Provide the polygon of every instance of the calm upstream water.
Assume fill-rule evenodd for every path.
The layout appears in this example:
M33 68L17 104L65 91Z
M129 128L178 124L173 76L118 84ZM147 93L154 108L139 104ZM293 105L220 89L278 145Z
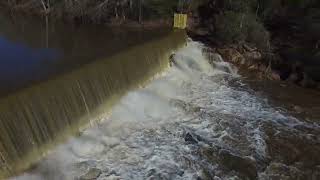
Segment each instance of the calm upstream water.
M21 172L11 179L26 180L121 179L194 179L198 180L239 179L306 179L315 180L320 178L320 128L316 110L320 103L315 100L311 102L299 100L303 107L294 106L295 113L289 107L292 102L283 96L273 98L280 94L290 95L289 90L301 95L305 100L319 98L319 93L292 88L279 88L272 92L260 90L267 82L239 74L237 69L225 61L203 44L189 40L183 32L120 31L123 38L118 39L118 30L110 36L110 30L99 27L88 30L77 29L78 35L72 30L67 34L62 27L61 33L56 35L52 29L50 37L48 42L57 41L47 48L46 34L44 39L27 41L25 35L17 36L3 33L4 47L17 48L17 43L27 48L26 52L34 51L40 63L26 71L21 71L25 79L17 77L13 84L4 84L5 94L0 102L0 138L1 166L4 177L16 172ZM37 67L44 71L43 75L35 76ZM35 42L43 42L42 46L37 46ZM2 50L5 57L9 50ZM11 26L18 31L20 26ZM16 68L8 62L8 67ZM65 40L74 46L68 46ZM25 61L17 60L22 65ZM75 41L69 39L80 38ZM7 55L12 58L17 56Z
M125 30L118 28L103 28L95 26L76 26L66 25L60 22L51 22L49 20L29 17L0 15L0 48L1 52L0 56L1 60L0 73L0 92L4 95L22 87L28 86L33 83L49 79L58 74L69 72L73 69L98 59L111 56L138 44L142 44L153 39L156 39L168 34L169 30L148 31L148 33L142 30Z

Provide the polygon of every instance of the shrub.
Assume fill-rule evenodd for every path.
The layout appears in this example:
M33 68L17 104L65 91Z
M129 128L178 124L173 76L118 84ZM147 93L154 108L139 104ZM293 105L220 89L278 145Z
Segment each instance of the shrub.
M254 44L260 48L265 49L269 47L269 42L270 36L268 32L265 28L262 23L260 23L254 15L250 13L240 13L232 11L227 11L222 14L216 16L215 19L216 19L215 24L216 29L215 34L219 39L226 43L241 43L245 41L250 42Z
M249 12L256 7L256 0L222 0L223 4L223 9L225 9L227 11L232 11L236 12L243 13Z
M247 20L247 37L246 39L247 41L252 43L261 49L268 49L270 46L270 34L265 28L263 23L258 20L255 16L251 14L252 15L248 15Z
M244 41L246 38L246 30L247 32L246 26L243 25L243 19L245 14L241 13L237 13L232 11L226 11L225 13L217 15L215 18L215 26L216 30L215 35L221 40L227 43L231 43Z
M149 19L158 18L171 18L172 16L172 15L177 8L178 2L178 0L144 0L143 5L144 10L144 14L145 18Z

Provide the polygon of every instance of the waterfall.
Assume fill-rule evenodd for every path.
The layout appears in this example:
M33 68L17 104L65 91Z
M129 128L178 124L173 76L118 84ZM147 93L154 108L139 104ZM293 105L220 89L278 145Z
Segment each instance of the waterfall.
M63 141L71 135L75 135L82 128L88 125L92 125L101 115L105 115L113 104L128 91L142 85L154 76L169 66L169 58L173 51L185 44L186 38L184 32L174 32L162 38L154 39L148 42L134 46L105 58L98 60L67 73L33 86L21 90L4 98L0 99L0 178L7 177L20 171L24 170L37 161L49 150L57 144Z

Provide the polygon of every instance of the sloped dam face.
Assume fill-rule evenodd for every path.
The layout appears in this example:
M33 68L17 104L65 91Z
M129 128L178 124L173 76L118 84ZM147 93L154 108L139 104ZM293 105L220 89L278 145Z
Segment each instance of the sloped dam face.
M183 32L160 31L156 32L148 31L148 33L142 31L100 28L96 27L69 27L46 20L23 19L16 17L1 16L0 39L0 56L1 60L0 69L1 94L0 105L0 179L4 178L26 169L41 158L46 152L69 136L77 133L83 127L95 124L98 119L109 112L111 106L129 91L142 85L169 66L169 57L173 51L185 44L186 38Z

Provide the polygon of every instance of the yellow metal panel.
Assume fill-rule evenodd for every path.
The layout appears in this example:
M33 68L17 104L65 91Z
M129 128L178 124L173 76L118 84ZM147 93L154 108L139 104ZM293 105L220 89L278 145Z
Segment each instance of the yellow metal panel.
M187 14L174 14L174 28L185 29L187 26Z

